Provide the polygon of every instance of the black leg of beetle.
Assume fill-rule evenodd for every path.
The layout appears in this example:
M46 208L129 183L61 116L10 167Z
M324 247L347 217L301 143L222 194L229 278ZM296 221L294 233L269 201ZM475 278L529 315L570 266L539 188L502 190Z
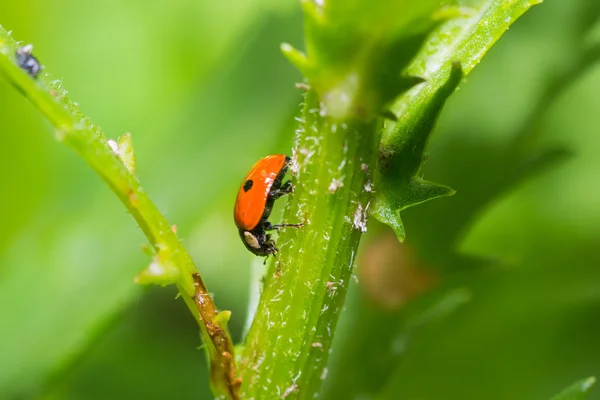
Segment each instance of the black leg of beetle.
M293 192L294 187L291 181L287 181L278 189L271 190L269 194L269 197L275 200L276 199L280 198L282 196L290 193Z
M284 193L287 194L293 192L294 188L294 187L291 181L286 181L280 188L279 190Z
M265 221L263 225L263 229L266 231L273 230L278 230L282 228L290 227L297 228L304 226L304 223L294 224L282 224L272 225L269 221Z
M273 246L272 250L273 250L272 252L268 253L265 257L264 262L263 260L263 265L266 265L266 263L268 259L269 256L273 256L275 259L277 256L277 254L279 250L277 247Z

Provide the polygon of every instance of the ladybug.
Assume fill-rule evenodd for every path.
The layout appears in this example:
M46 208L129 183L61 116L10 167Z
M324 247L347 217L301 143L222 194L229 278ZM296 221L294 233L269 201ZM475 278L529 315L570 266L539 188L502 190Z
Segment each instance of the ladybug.
M275 255L278 251L275 243L266 232L286 227L299 227L304 224L286 224L272 225L268 220L275 200L284 195L293 192L293 184L289 181L283 183L283 179L291 163L291 159L283 154L266 156L256 162L244 179L238 193L234 209L234 219L241 238L247 249L258 256L264 256Z
M41 70L41 65L37 59L32 55L33 46L30 44L20 47L16 51L16 56L19 67L26 71L32 78L36 78Z

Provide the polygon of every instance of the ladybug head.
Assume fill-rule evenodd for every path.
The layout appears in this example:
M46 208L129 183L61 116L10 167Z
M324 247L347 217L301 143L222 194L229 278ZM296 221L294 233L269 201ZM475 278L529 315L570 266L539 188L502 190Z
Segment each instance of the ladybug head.
M247 249L253 253L258 256L265 256L272 255L276 254L278 250L274 243L271 239L270 235L263 230L259 230L251 231L240 229L239 232L241 238L245 245Z

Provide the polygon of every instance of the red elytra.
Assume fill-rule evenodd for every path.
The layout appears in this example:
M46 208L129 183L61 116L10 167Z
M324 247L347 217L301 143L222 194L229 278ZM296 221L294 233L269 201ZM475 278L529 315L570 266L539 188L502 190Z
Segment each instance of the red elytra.
M269 194L278 176L283 170L282 177L287 169L287 156L283 154L266 156L254 164L244 179L237 195L234 211L234 218L236 226L240 229L247 230L251 230L255 229L263 217L269 199Z
M258 256L267 256L271 254L275 254L278 250L267 231L274 230L284 227L298 227L303 224L288 224L272 225L268 220L275 200L283 195L290 193L293 189L291 182L281 183L291 161L289 157L283 154L266 156L254 164L242 182L236 200L234 211L234 219L241 238L247 249Z

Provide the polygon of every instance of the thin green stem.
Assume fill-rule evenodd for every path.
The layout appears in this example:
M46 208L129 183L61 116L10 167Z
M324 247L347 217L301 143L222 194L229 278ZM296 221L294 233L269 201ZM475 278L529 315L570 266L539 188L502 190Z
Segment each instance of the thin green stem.
M157 262L175 267L178 272L174 281L186 304L200 327L210 359L213 389L221 398L236 399L239 384L235 377L235 366L233 362L233 345L222 318L218 318L218 310L201 278L193 261L166 219L142 188L135 176L128 170L119 156L111 149L103 132L86 117L73 102L68 99L60 81L52 80L48 74L44 72L34 79L17 65L15 55L18 45L0 25L0 73L40 110L56 129L56 137L74 150L96 171L115 193L133 216L157 253Z
M337 122L321 116L318 96L311 90L307 94L300 122L294 154L295 191L288 201L284 215L284 222L305 222L302 229L288 229L279 236L278 243L282 253L270 264L256 316L248 335L242 358L242 398L313 398L327 373L326 366L333 334L353 272L359 240L366 227L367 213L372 195L370 190L371 172L375 166L381 128L379 118L369 122L351 121Z

